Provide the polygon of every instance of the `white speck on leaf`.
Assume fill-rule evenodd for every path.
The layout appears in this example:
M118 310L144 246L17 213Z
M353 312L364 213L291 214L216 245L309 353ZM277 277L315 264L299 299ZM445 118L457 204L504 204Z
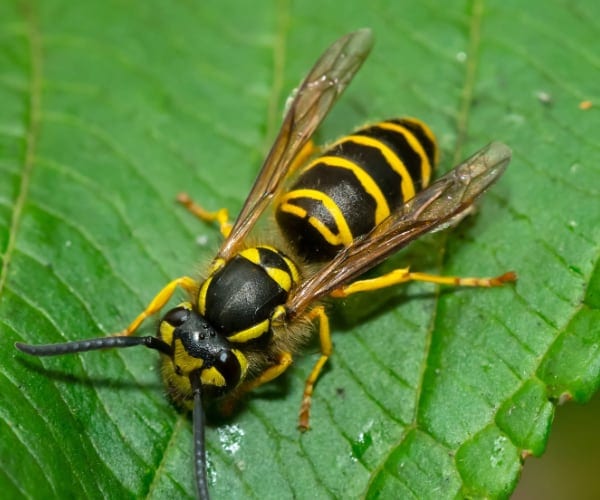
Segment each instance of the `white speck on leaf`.
M494 444L491 457L490 455L490 462L493 467L496 467L502 464L503 460L503 454L505 450L505 443L507 442L507 438L503 436L500 436L494 440Z
M237 453L241 447L241 443L243 436L244 438L245 432L237 425L227 425L219 428L218 430L219 440L224 450L231 455L233 455Z
M206 235L200 235L196 237L196 244L200 246L205 246L208 242L208 236Z

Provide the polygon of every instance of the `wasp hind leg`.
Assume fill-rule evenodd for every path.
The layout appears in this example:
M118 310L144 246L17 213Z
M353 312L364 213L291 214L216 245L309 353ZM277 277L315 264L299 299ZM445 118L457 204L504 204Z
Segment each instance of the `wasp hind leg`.
M310 411L315 384L325 364L331 355L333 349L330 332L329 319L323 306L317 306L309 312L308 317L309 320L319 319L319 335L321 347L321 354L310 373L306 381L302 400L299 413L299 422L298 426L301 431L309 430Z
M307 164L308 159L317 154L321 151L321 148L315 145L312 139L306 143L298 153L292 162L289 168L289 174L293 173L298 170L298 168L306 164Z
M209 223L217 222L221 233L225 238L229 236L233 225L229 219L228 209L224 208L211 212L206 210L192 200L187 193L182 192L178 194L176 200L182 205L191 213L203 221Z
M232 224L229 218L229 214L227 209L223 208L216 211L208 211L198 204L194 202L187 193L183 192L178 194L176 200L182 205L191 213L204 222L210 223L217 222L220 232L224 238L228 237L232 229ZM289 171L288 175L294 172L300 167L304 165L310 157L316 154L321 149L316 146L312 140L309 140L298 153L289 166Z
M145 319L161 310L173 295L178 286L191 293L198 289L198 283L193 279L189 277L180 277L170 282L158 292L143 312L139 314L129 326L115 335L120 336L129 336L134 333Z
M496 277L487 277L483 278L471 277L442 276L432 275L424 273L410 272L409 268L403 268L394 270L384 275L370 279L356 281L346 286L341 287L335 290L331 293L331 297L338 298L343 298L355 293L372 291L412 281L420 281L452 286L479 287L493 287L500 286L508 282L513 282L517 280L516 273L511 271Z

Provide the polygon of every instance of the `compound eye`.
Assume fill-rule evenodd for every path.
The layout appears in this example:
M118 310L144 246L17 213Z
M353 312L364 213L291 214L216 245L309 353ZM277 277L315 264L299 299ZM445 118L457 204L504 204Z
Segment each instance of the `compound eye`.
M224 378L228 387L235 387L240 381L242 374L242 369L239 361L236 355L230 350L226 349L219 352L214 361L214 366Z
M186 322L190 316L191 311L185 307L179 306L168 311L163 318L163 322L164 321L176 328Z

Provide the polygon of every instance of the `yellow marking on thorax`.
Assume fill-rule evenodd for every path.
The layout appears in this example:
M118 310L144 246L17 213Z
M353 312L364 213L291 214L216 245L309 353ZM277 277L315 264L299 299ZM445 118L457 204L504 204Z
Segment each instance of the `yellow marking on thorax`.
M295 264L289 258L285 256L280 254L281 256L288 266L290 270L291 275L293 284L298 284L300 281L300 277L299 272Z
M217 271L224 267L226 263L225 259L221 258L216 258L211 264L209 268L208 275L210 276L214 275Z
M296 269L289 259L285 257L275 248L267 245L261 245L255 248L247 248L238 254L251 262L262 267L267 273L281 288L287 292L290 291L294 278L294 276L282 269L261 265L260 254L260 249L268 250L278 255L285 261L292 272L296 272L296 278L298 278Z
M206 302L207 292L213 277L211 274L202 284L199 290L198 301L198 310L203 317L206 313Z
M259 337L265 333L269 330L270 323L269 318L251 327L244 330L239 331L234 334L227 337L230 342L239 343L244 343L255 339Z
M275 268L266 268L266 272L271 278L274 281L284 290L289 293L292 285L292 279L289 273L281 269Z
M260 256L259 249L257 248L248 248L237 254L255 264L260 265Z
M262 249L268 250L282 257L281 252L273 246L261 244L262 245L258 245L257 248Z

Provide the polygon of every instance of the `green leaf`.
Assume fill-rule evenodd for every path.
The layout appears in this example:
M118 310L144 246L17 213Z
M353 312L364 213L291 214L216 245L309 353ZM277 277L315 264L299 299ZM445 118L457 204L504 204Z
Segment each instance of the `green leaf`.
M304 380L317 358L318 344L311 345L282 379L256 391L230 419L213 420L207 430L210 488L215 498L374 498L507 497L515 487L525 455L543 453L557 401L588 401L600 385L600 225L598 221L600 174L598 67L598 12L593 2L378 1L374 3L321 1L292 2L158 2L26 0L3 2L0 7L0 229L0 480L4 497L163 498L193 496L191 422L165 399L155 353L140 349L37 359L16 352L14 342L48 343L96 336L122 330L168 280L191 273L210 259L219 242L218 230L199 223L173 202L178 191L186 190L206 207L239 210L276 131L286 97L328 44L346 32L369 25L377 38L373 54L317 134L324 143L368 121L404 115L421 117L436 131L442 150L441 172L493 139L508 143L515 154L506 174L481 201L479 212L451 231L426 237L377 269L380 273L409 263L414 270L451 275L496 275L513 268L520 275L517 285L487 290L452 290L419 283L348 299L332 309L335 352L315 391L311 431L300 435L295 426Z

